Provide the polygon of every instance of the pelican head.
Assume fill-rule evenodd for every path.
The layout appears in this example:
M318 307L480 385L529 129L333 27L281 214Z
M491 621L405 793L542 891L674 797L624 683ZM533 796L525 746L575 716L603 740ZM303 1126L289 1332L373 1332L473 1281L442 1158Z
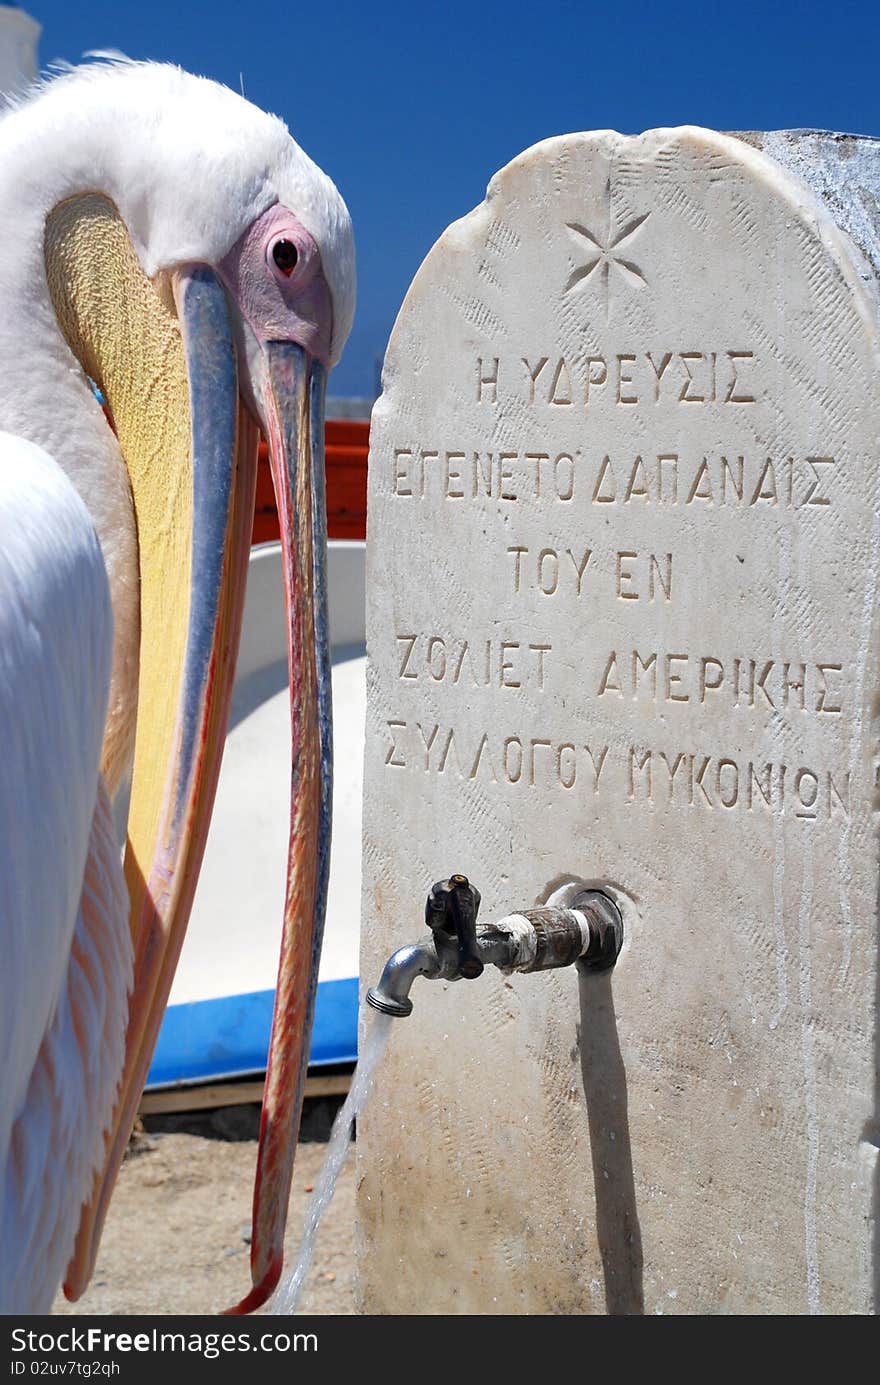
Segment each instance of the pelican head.
M258 428L267 436L281 524L288 620L293 743L290 847L281 954L254 1196L253 1289L234 1312L258 1307L278 1280L327 888L331 781L331 730L324 566L323 414L325 374L338 358L350 328L354 301L354 256L349 215L335 187L294 142L283 123L215 83L161 65L121 63L77 70L50 83L0 122L0 215L6 253L0 265L0 289L7 311L0 352L21 380L8 387L2 424L43 445L68 472L93 517L108 570L115 625L110 699L101 770L111 793L131 779L125 865L134 966L125 1058L116 1107L93 1186L86 1199L64 1289L79 1297L91 1274L107 1205L142 1090L190 912L217 783L238 642L253 512ZM91 381L99 387L112 417L115 439L93 396Z

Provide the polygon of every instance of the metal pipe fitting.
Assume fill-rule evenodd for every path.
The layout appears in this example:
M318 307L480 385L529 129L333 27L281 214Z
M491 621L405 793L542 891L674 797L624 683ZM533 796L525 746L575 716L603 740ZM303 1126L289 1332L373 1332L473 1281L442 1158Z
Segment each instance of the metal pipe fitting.
M433 936L397 949L385 964L379 983L367 992L367 1003L383 1013L403 1017L413 1012L409 993L417 976L445 980L476 979L490 963L506 974L524 973L577 964L579 970L588 972L609 970L615 963L623 941L623 923L619 909L609 896L598 890L583 891L567 909L553 906L510 913L495 924L476 925L480 896L463 875L457 875L434 885L428 897L425 915Z
M367 992L367 1001L372 1007L386 1014L401 1017L409 1016L413 1006L408 994L418 975L436 980L440 973L441 965L430 938L417 944L408 944L399 948L391 955L386 963L378 983Z

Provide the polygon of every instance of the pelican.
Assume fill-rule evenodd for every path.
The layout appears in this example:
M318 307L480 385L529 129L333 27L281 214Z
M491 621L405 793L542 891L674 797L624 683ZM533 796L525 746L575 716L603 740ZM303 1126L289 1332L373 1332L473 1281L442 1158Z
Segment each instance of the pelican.
M0 1313L47 1312L59 1283L76 1299L89 1281L110 1196L143 1086L190 911L218 778L236 656L253 511L258 429L268 438L281 525L289 633L292 735L290 844L280 960L254 1191L250 1290L232 1312L248 1312L265 1301L278 1281L326 899L331 787L330 675L326 625L323 418L325 380L349 333L354 305L354 255L349 216L337 189L292 139L283 123L216 83L161 64L92 64L51 80L0 120L0 960ZM123 863L112 817L130 791Z

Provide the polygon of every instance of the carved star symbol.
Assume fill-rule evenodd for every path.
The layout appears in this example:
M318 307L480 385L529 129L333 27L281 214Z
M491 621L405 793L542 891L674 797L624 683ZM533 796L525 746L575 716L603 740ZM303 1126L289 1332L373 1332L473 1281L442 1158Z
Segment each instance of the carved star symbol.
M567 223L567 228L583 247L583 242L587 241L589 258L586 263L574 269L565 286L564 292L569 293L581 289L598 270L597 278L601 280L607 317L610 310L610 295L609 280L612 267L629 287L637 289L644 287L647 281L641 269L632 261L623 257L621 252L643 226L651 212L647 212L630 221L613 236L611 230L611 214L609 201L607 232L603 239L580 223Z

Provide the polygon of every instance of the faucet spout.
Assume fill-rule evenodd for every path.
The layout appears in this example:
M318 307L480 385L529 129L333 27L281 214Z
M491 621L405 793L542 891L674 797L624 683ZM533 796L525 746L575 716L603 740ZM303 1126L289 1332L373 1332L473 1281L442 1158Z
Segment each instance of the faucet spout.
M434 948L433 939L427 939L418 943L401 946L388 958L377 985L369 989L366 1000L375 1010L394 1016L405 1017L412 1013L413 1006L408 994L416 978L420 976L437 979L441 972L441 963Z
M475 924L480 895L462 875L436 883L428 897L425 917L433 933L426 939L398 948L387 961L378 984L367 991L366 1002L383 1013L404 1018L413 1011L410 991L417 976L445 980L476 979L489 963L506 973L525 973L576 964L581 971L604 971L614 966L623 942L623 919L613 899L600 890L583 890L568 908L552 906L513 913L492 924Z

